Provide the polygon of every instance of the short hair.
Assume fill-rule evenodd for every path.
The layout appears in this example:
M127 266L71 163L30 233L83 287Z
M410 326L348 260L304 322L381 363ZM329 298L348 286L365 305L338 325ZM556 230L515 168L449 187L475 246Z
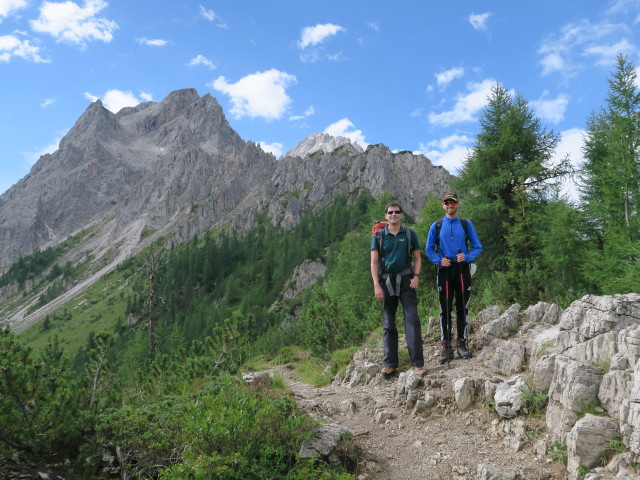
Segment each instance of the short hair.
M387 213L389 207L394 206L399 208L402 214L403 210L403 209L401 205L396 201L392 201L386 205L385 208L385 213Z

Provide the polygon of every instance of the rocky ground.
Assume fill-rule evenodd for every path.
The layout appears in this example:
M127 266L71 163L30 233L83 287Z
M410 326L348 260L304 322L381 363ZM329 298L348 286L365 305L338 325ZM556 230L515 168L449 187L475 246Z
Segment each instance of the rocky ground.
M438 363L440 346L434 341L426 341L425 356L429 370L419 387L435 400L433 407L416 414L398 392L402 379L397 375L387 380L376 374L369 383L350 386L340 379L322 388L314 388L300 381L294 370L285 367L277 370L301 406L323 421L338 424L351 430L358 457L357 477L362 480L453 479L562 479L567 477L565 466L561 461L553 459L541 445L550 444L543 415L524 416L509 420L501 419L490 406L474 406L462 412L456 403L453 385L457 379L495 376L477 357L467 360L457 358L445 366ZM380 356L380 352L360 351L360 355L370 358Z

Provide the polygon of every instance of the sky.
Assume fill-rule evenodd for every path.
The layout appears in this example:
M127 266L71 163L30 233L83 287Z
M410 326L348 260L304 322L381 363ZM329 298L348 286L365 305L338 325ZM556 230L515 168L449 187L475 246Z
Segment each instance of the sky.
M604 107L616 54L623 53L636 67L640 65L640 0L464 0L348 1L254 0L72 0L66 1L0 0L0 194L26 175L42 154L52 153L83 112L97 98L112 112L147 101L162 101L171 91L194 87L201 96L209 93L219 101L229 122L244 140L252 140L278 158L315 131L345 136L363 145L383 143L394 151L422 153L454 174L458 173L480 129L479 122L492 87L497 83L527 99L545 127L562 135L555 157L569 157L579 167L583 134L588 116Z

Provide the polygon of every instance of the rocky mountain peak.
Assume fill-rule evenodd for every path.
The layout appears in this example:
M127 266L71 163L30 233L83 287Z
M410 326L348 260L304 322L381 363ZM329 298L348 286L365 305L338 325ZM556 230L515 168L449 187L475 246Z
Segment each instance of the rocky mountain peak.
M91 103L72 128L59 144L62 149L68 140L73 139L81 139L92 142L107 139L120 134L119 127L115 114L104 107L102 101L99 99Z
M383 144L372 145L366 150L348 138L321 133L311 135L279 161L251 141L242 139L229 124L220 105L210 94L200 97L194 89L172 91L162 102L147 102L112 113L99 100L92 103L61 142L59 150L41 157L28 174L0 197L0 272L20 257L62 242L74 234L82 238L61 261L81 262L89 258L97 265L104 261L109 264L77 288L84 288L129 256L163 235L177 244L213 228L229 228L243 232L255 227L261 218L269 218L273 224L289 228L301 220L306 212L316 211L328 206L340 195L368 194L375 197L388 191L400 201L407 212L417 219L427 194L447 189L452 176L440 167L434 167L426 157L408 152L393 153ZM29 322L38 320L44 309L29 314Z
M349 145L353 147L357 153L362 153L364 150L357 142L353 141L346 137L340 136L335 136L325 133L313 133L284 155L288 157L298 157L303 158L319 151L330 154L336 149L344 145Z

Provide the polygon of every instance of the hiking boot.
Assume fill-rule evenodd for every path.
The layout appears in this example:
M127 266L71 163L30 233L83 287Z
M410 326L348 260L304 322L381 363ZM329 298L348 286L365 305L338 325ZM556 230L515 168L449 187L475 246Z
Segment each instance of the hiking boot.
M397 369L394 367L384 367L380 369L379 369L378 373L382 374L383 378L388 379L395 374Z
M465 359L468 359L472 357L471 353L468 349L466 340L459 338L457 341L457 352L459 356Z
M411 366L410 370L415 372L419 372L422 375L426 375L427 373L427 367L425 366Z
M450 342L445 341L441 341L442 349L439 362L443 364L453 359L454 355Z

